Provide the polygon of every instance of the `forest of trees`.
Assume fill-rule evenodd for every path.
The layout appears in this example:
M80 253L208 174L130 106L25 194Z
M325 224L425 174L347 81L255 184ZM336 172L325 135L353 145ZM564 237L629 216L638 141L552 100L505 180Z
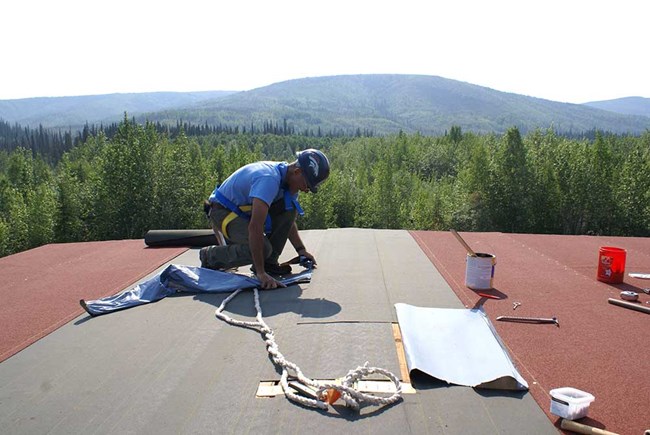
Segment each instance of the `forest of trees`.
M216 185L241 165L258 160L293 160L294 151L310 147L322 149L331 160L332 175L316 195L300 195L306 215L298 220L300 229L348 227L478 231L639 236L650 236L650 131L638 137L597 134L593 140L564 138L550 131L536 131L523 136L514 126L503 135L476 135L452 126L447 134L436 137L400 134L380 137L305 136L271 129L271 133L207 131L192 136L180 126L173 135L151 123L139 124L125 117L108 136L104 130L84 131L79 138L61 136L66 150L57 155L36 151L28 145L0 150L0 257L49 243L140 238L151 229L210 228L202 210L202 202Z
M41 125L37 128L23 127L18 124L11 124L0 118L0 151L12 151L17 148L25 148L54 167L62 157L64 153L73 147L86 142L90 136L96 136L101 133L109 139L115 135L120 127L120 123L112 123L105 125L86 124L81 130L46 129ZM179 120L173 126L159 122L148 124L159 133L170 138L174 138L181 134L192 137L221 135L225 134L274 135L285 136L298 134L293 126L285 119L281 122L270 120L263 121L259 126L252 123L247 126L216 124L218 125L196 124ZM300 135L310 137L344 137L352 135L359 137L363 136L367 137L375 135L372 130L357 128L352 134L341 129L324 131L318 128L304 130ZM129 122L136 123L133 117Z

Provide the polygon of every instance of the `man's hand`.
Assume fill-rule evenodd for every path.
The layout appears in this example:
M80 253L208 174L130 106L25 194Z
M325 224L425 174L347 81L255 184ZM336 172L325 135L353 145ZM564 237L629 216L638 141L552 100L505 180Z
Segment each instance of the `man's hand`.
M257 278L260 282L260 287L263 289L274 289L280 287L286 287L286 285L276 280L265 272L255 274Z
M288 238L298 254L299 255L304 257L311 262L314 267L317 264L314 256L306 250L303 242L300 237L296 223L294 222L288 233Z
M302 249L299 253L298 251L299 255L300 255L306 258L313 263L313 266L317 266L315 265L317 264L314 256L310 253L304 249Z

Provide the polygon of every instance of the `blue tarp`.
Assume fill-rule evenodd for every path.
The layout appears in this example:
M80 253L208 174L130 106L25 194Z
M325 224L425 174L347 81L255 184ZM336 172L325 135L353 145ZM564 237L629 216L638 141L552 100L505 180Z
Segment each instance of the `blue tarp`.
M131 289L115 295L96 300L80 301L83 308L92 316L106 314L111 312L157 301L177 292L208 293L225 293L234 291L240 288L251 288L258 287L260 283L257 279L249 276L197 267L171 264L159 274L138 284ZM310 282L312 270L308 269L301 273L284 277L278 280L285 285L289 285L304 282Z

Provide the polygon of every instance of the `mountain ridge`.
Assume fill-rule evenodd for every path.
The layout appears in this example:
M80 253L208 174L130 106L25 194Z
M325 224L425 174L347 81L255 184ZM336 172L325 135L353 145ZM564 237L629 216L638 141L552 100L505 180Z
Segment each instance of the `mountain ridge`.
M350 133L360 129L380 134L395 133L399 131L433 134L445 133L453 124L477 133L502 132L515 125L523 132L538 128L569 132L582 132L595 129L617 133L641 134L650 128L650 118L637 113L628 114L616 113L625 105L621 103L609 110L587 104L562 103L544 99L499 91L489 88L437 76L386 74L368 74L313 77L289 80L246 91L210 91L202 93L169 93L109 94L104 100L116 99L116 95L129 95L133 101L141 95L144 102L138 105L122 96L122 110L109 116L101 110L100 98L89 108L83 106L86 118L81 123L77 106L76 126L91 123L118 121L126 112L140 121L148 120L174 124L180 120L197 124L250 126L270 122L286 122L296 131L336 130ZM62 105L46 113L32 111L27 118L27 108L13 114L23 114L23 120L7 118L9 101L15 105L24 100L0 100L0 117L6 121L57 127L72 126L74 110ZM55 124L54 117L66 115L66 110L71 110L66 123ZM157 101L181 94L185 96L183 101ZM639 104L647 104L650 112L650 99ZM80 97L49 97L54 98L84 98ZM107 116L99 119L100 113ZM78 104L88 101L77 100Z
M161 110L172 107L184 107L206 99L220 98L236 91L201 91L199 92L164 92L124 93L55 97L37 97L7 100L0 100L0 118L11 123L18 123L25 126L36 127L40 125L45 127L78 128L86 123L97 124L114 122L122 117L125 113L137 113Z
M631 97L626 97L609 100L594 101L585 103L583 104L585 105L603 110L624 114L650 117L650 98L646 98L638 96L629 96Z

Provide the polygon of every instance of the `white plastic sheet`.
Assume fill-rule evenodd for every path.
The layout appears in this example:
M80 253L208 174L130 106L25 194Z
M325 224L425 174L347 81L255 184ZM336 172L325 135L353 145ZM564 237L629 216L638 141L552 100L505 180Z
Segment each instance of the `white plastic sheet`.
M398 302L395 306L400 327L409 371L416 369L449 383L473 387L524 390L528 389L528 385L513 364L495 329L482 309L454 309L418 307ZM504 381L499 383L494 383L498 380Z

